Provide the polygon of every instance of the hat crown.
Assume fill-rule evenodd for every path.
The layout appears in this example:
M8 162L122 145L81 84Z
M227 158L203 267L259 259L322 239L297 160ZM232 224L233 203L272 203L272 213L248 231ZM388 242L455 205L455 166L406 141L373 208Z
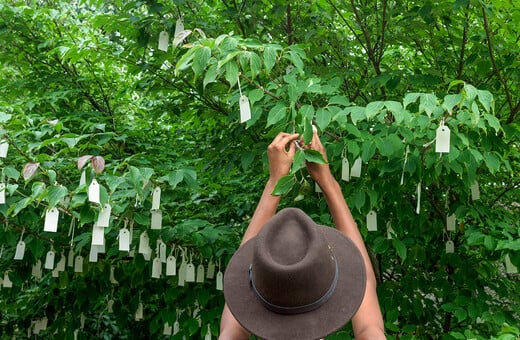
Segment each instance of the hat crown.
M270 305L276 306L276 311L280 313L289 313L293 310L301 312L306 310L299 307L317 305L317 301L324 298L334 287L337 271L337 266L333 251L320 231L320 227L309 217L299 209L288 208L281 211L266 224L258 235L253 252L251 267L251 276L254 287L260 296Z

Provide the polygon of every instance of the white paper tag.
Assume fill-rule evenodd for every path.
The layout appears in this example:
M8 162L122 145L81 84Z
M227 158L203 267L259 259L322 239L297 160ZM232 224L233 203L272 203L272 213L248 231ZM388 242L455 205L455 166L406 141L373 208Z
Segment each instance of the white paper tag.
M32 267L32 276L36 278L36 279L40 279L42 276L41 260L37 260L37 261Z
M152 278L160 278L162 273L162 263L160 259L161 258L155 257L157 258L154 258L152 266Z
M67 262L67 266L72 268L73 266L74 268L74 252L72 248L69 250Z
M153 192L152 201L152 210L156 210L160 209L161 190L161 188L160 187L156 187Z
M119 251L129 251L130 249L130 233L128 229L124 228L119 230Z
M1 140L0 143L0 158L6 158L7 156L9 145L9 143L5 140Z
M159 245L159 257L162 263L166 263L166 258L167 260L166 253L167 247L165 243L161 240L158 241Z
M176 259L173 255L169 255L166 262L166 276L172 276L176 275Z
M404 183L404 175L406 166L408 159L408 155L410 151L409 146L408 144L406 147L405 156L403 164L402 174L401 176L400 185L403 185Z
M176 335L180 330L180 325L178 321L175 321L173 327L173 335Z
M151 249L149 245L149 238L145 230L142 234L141 232L140 239L138 253L143 254L149 254L151 253Z
M44 226L44 231L49 232L56 232L57 230L58 221L59 217L59 210L55 207L52 208L46 211Z
M480 199L480 195L479 184L476 180L471 187L470 189L471 191L471 196L473 201L478 200Z
M436 141L435 148L436 152L441 153L449 153L450 151L450 131L448 127L441 123L441 126L438 127L436 131Z
M348 159L346 158L347 157L343 158L342 162L341 179L348 182L350 178L350 167Z
M52 272L52 277L55 278L59 277L59 271L57 267L53 269Z
M84 169L81 173L80 179L79 186L82 186L86 184L86 173Z
M114 276L115 270L115 266L111 266L110 271L110 276L109 281L110 279L111 284L116 285L120 283L115 279L115 274Z
M98 260L98 252L96 246L97 245L91 245L90 251L89 254L89 262L97 262Z
M359 157L355 160L350 172L350 178L354 177L358 177L358 179L361 175L362 163L362 159Z
M55 253L51 250L48 252L47 253L46 258L44 266L45 269L51 269L51 271L54 267L54 263Z
M239 100L240 112L240 122L243 123L251 119L251 113L250 104L247 96L243 95L241 95Z
M421 182L419 182L417 186L416 192L417 198L416 214L420 214L421 195Z
M151 210L151 229L157 230L162 228L162 211L160 210Z
M187 264L184 259L183 259L179 268L178 279L178 286L184 286L186 277L186 270Z
M447 255L449 253L454 253L454 242L450 240L449 239L446 243L446 251Z
M100 227L108 227L109 225L111 213L111 205L108 203L106 203L102 209L100 211L98 217L97 226Z
M66 258L64 254L62 252L60 259L57 264L56 267L56 269L60 272L65 271L66 262Z
M5 288L12 288L12 282L9 277L7 270L4 274L2 285Z
M371 210L366 216L366 222L368 231L377 231L377 215L375 211Z
M196 281L198 283L203 283L204 281L204 266L201 264L199 264L197 268Z
M394 237L395 233L395 232L392 227L391 225L391 221L388 221L386 226L387 228L387 239L392 239Z
M222 291L223 289L223 274L220 270L217 274L216 279L216 289Z
M104 245L104 233L105 229L104 227L100 227L95 224L94 223L92 235L92 240L91 244L94 245Z
M172 330L173 332L172 325L171 327L167 321L166 323L164 323L163 331L163 335L166 335L171 336L172 334Z
M75 257L74 266L74 272L80 273L83 272L83 257L80 255L79 255Z
M135 321L138 321L143 320L143 304L139 302L138 307L135 313Z
M211 330L210 324L207 325L207 330L204 340L210 340L212 339Z
M452 214L447 216L447 221L446 223L447 231L455 231L456 222L456 218L455 214Z
M17 245L14 257L14 260L22 260L24 256L25 250L25 242L22 240L20 240Z
M113 311L114 300L112 299L110 299L107 303L107 311L110 313L114 312Z
M318 193L322 193L322 192L321 188L317 182L315 182L315 192Z
M215 274L215 265L212 260L211 260L208 265L208 268L206 272L206 278L211 279L213 279Z
M509 254L506 254L505 257L505 263L506 273L511 274L516 274L518 273L518 269L511 261Z
M175 30L174 35L176 38L183 30L184 32L184 26L183 21L180 17L176 22Z
M186 274L185 281L188 282L195 282L195 267L192 262L186 265Z
M168 32L164 31L163 31L159 33L158 49L166 52L167 52L168 48L169 38Z
M95 203L99 204L100 202L100 190L99 185L96 179L93 179L90 185L89 186L88 193L88 197L89 201Z
M6 195L5 192L6 187L4 182L0 183L0 204L5 204Z

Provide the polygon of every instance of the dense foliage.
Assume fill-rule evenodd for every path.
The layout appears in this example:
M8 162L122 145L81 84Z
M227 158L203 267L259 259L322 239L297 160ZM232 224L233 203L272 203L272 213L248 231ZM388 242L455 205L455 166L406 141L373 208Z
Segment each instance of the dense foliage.
M368 1L198 1L48 1L5 1L0 4L0 70L0 145L2 229L0 233L0 332L2 337L117 338L205 338L216 337L223 300L218 276L237 247L267 177L265 148L278 131L298 131L308 140L315 124L327 148L329 161L369 247L378 276L378 291L388 338L513 339L520 336L519 296L520 238L519 211L520 5L508 0ZM319 161L314 153L297 153L292 171L275 189L284 196L281 204L301 207L322 224L331 224L326 204L305 172L304 161ZM449 128L449 152L436 152L443 139L436 131ZM241 123L243 99L249 103L251 119ZM348 326L334 337L344 339L352 335ZM130 233L131 245L125 250L122 231ZM172 259L176 258L175 275L166 271ZM376 216L377 227L369 218Z

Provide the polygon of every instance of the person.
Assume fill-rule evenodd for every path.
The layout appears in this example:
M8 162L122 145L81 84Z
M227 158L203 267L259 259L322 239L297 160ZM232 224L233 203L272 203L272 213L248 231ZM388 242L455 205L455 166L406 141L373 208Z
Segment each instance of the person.
M224 275L224 293L226 302L221 317L219 340L232 340L249 339L251 333L265 339L320 339L332 333L351 320L355 339L385 339L383 320L377 296L375 274L361 235L343 196L339 184L332 175L328 164L307 163L308 173L320 187L326 200L336 229L317 225L308 216L292 207L276 213L281 197L271 194L278 180L289 173L297 147L295 142L301 142L299 134L281 133L277 135L267 149L269 165L269 177L249 225L245 232L239 248L233 256ZM311 143L303 147L318 150L327 161L326 151L315 130ZM327 245L333 261L323 262L323 252L313 246L316 238ZM316 281L306 284L299 284L309 277L313 280L320 276L327 276L327 281L319 293L315 292ZM303 274L293 273L292 269L300 267L302 257L312 262ZM301 291L317 294L315 300L304 300ZM284 281L285 274L273 274L279 269L296 279ZM303 301L293 308L289 299L296 298ZM281 267L277 262L279 257L289 265ZM286 226L303 225L302 230ZM296 284L297 288L287 288L286 284ZM346 309L337 303L349 305ZM300 254L286 255L292 251ZM344 297L349 295L353 302ZM355 263L357 257L361 266ZM277 294L276 290L286 290ZM348 282L342 280L347 276Z

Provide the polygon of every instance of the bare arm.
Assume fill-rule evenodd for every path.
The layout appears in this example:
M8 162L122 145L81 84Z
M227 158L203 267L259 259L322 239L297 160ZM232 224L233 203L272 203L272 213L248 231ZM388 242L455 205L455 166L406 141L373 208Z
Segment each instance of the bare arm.
M256 236L263 226L276 212L280 200L280 196L275 196L271 194L278 180L289 173L295 152L295 146L292 142L298 138L298 134L279 133L275 138L268 148L269 169L270 175L258 204L248 227L244 234L241 244ZM236 340L249 339L249 333L243 329L230 312L229 308L225 304L221 319L219 340Z
M312 163L308 163L307 168L312 178L320 185L326 200L336 228L347 236L353 241L360 251L365 263L367 279L366 290L364 298L358 311L352 319L353 328L356 339L385 339L384 330L384 325L377 297L375 276L370 259L363 240L352 215L347 205L342 193L339 185L332 175L328 165L323 165ZM314 134L313 139L309 147L321 152L326 160L326 152L316 132Z

